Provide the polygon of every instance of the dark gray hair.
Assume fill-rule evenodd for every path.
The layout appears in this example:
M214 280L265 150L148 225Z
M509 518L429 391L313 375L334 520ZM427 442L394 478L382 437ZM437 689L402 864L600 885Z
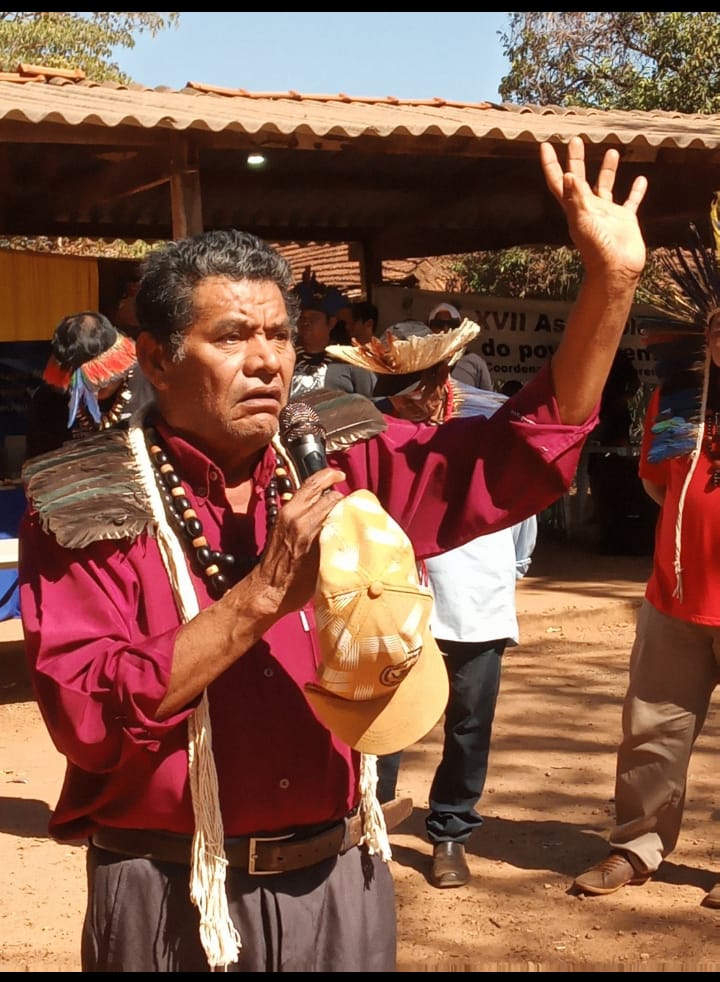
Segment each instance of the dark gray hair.
M193 292L198 283L210 276L220 276L235 280L272 281L280 289L288 314L290 326L294 329L298 315L298 300L292 291L293 275L289 263L273 248L253 234L236 230L211 230L195 236L167 243L149 253L142 264L140 286L134 303L140 331L147 331L170 348L176 355L181 356L183 338L194 320Z

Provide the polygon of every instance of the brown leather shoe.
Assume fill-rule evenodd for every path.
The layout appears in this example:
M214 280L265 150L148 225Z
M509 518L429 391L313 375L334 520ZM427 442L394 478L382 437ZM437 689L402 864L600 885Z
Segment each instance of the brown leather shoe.
M650 873L642 869L637 859L629 853L612 851L606 858L575 879L573 885L578 891L593 895L604 895L612 893L627 885L639 885L644 883L649 879Z
M470 872L465 857L465 849L463 844L449 841L434 844L433 851L433 859L430 877L431 884L438 888L450 888L457 887L467 884L470 878Z
M720 882L714 885L702 902L702 905L709 908L720 909Z

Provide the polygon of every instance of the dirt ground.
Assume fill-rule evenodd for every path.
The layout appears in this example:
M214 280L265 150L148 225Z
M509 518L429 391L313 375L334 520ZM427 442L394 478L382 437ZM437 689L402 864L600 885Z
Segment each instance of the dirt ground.
M685 820L678 848L649 883L600 898L579 898L570 891L573 876L606 854L604 835L612 819L614 758L635 615L650 568L649 558L605 556L579 542L570 544L542 534L531 570L518 589L521 645L506 654L487 785L480 809L485 821L467 846L472 882L463 888L437 891L427 882L431 850L424 836L427 793L441 747L440 725L404 754L398 791L414 798L414 814L391 835L398 904L399 971L716 971L720 962L720 913L700 906L704 895L720 875L720 815L715 804L718 715L712 709L691 763ZM49 741L28 687L21 650L0 650L0 864L3 886L0 892L0 971L79 971L79 940L84 901L84 845L61 845L46 838L46 826L62 780L63 764Z

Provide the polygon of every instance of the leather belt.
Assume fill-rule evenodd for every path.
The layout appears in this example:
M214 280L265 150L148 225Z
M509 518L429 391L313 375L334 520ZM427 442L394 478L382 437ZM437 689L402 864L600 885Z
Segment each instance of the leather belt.
M230 867L244 868L250 875L266 875L292 871L312 866L326 859L339 855L360 844L362 833L362 820L356 813L320 832L303 837L302 830L271 836L229 837L225 839L225 854ZM191 862L192 837L156 830L121 829L108 826L100 826L92 833L91 840L96 847L114 853L164 862L187 865ZM413 806L411 798L396 798L382 806L387 830L391 830L411 814Z

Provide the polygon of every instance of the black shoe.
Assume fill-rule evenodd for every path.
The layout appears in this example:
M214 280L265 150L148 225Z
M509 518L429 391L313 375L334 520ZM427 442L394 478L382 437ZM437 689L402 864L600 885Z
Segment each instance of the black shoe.
M450 888L457 887L467 884L470 879L470 872L465 857L465 849L463 844L457 842L447 841L434 844L433 850L433 859L430 877L431 884L438 888Z

